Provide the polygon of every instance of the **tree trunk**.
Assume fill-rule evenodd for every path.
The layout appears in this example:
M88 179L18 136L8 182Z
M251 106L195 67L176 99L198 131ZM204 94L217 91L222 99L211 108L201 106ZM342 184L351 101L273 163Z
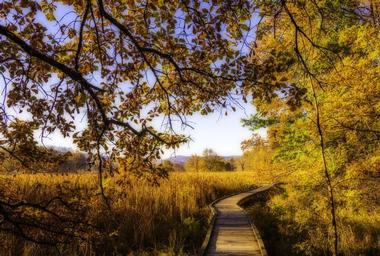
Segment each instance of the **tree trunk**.
M319 136L320 140L320 146L323 164L324 172L328 189L330 205L331 209L332 224L334 231L334 243L333 256L337 256L338 254L338 234L336 218L336 210L334 193L332 183L331 177L328 170L325 152L325 145L323 133L320 120L320 112L316 91L314 87L313 81L311 81L311 85L313 94L314 102L314 106L316 114L316 123Z

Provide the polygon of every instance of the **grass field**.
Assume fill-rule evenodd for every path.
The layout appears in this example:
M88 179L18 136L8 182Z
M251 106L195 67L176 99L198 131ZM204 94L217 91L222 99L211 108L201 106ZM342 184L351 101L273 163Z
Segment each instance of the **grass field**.
M200 246L206 231L210 217L210 212L207 206L211 201L223 195L239 191L246 190L254 185L253 172L212 172L210 173L171 173L168 180L160 180L160 185L156 186L148 182L126 174L104 179L105 194L109 200L110 210L100 192L96 173L66 174L62 175L54 174L32 174L4 175L0 176L0 185L2 189L0 196L14 202L24 200L28 203L46 205L49 210L59 213L60 218L45 213L27 205L14 209L15 218L21 216L42 225L37 226L25 225L25 232L33 238L51 241L60 240L56 246L37 245L3 231L0 232L0 239L3 245L0 249L0 255L40 255L44 254L85 255L127 255L193 255ZM73 210L63 204L60 200L48 201L57 196L70 204ZM68 239L56 230L76 234ZM58 227L46 233L41 227Z

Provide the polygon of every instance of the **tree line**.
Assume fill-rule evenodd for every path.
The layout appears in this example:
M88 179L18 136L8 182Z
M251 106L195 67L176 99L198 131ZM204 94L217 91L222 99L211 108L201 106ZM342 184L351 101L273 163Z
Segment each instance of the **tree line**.
M225 159L225 158L218 155L211 149L205 149L203 152L202 156L194 155L193 155L188 159L184 165L184 171L199 172L224 171L232 171L236 170L235 162L233 158L229 159Z
M66 150L62 151L58 149L37 146L39 147L33 149L35 153L31 159L28 152L26 156L17 151L18 155L17 154L18 159L6 156L9 149L0 149L0 173L10 173L14 174L22 172L27 173L36 173L40 172L51 173L77 172L89 170L93 170L94 166L89 160L88 156L86 153L78 151L68 151ZM12 152L16 152L14 148Z

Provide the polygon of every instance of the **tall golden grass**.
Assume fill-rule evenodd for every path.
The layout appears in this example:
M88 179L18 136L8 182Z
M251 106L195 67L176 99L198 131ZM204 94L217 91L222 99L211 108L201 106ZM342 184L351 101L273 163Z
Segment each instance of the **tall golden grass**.
M171 173L168 179L161 180L158 187L145 180L141 180L133 176L124 174L109 178L104 180L105 193L110 203L111 209L108 208L99 192L99 188L96 173L64 174L20 174L12 176L6 175L0 176L0 186L3 190L4 195L19 200L36 203L45 201L58 195L67 201L77 203L82 209L77 219L89 224L88 227L81 225L76 232L81 238L70 240L68 244L62 243L54 247L39 245L5 232L0 232L0 239L2 243L0 250L0 255L45 255L49 254L84 255L194 255L202 242L210 217L210 212L207 206L211 201L223 195L251 188L254 184L253 173L249 172L214 172L210 173ZM54 210L60 212L58 205Z

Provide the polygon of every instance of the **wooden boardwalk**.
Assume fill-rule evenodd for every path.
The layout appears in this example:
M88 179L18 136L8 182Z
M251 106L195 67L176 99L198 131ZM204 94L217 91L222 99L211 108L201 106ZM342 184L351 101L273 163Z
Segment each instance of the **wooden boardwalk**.
M251 222L243 209L239 207L238 203L242 200L256 193L264 191L270 188L272 186L266 186L247 192L245 192L222 199L213 205L217 212L212 232L205 254L212 256L216 255L247 256L267 256L263 243L257 230Z

